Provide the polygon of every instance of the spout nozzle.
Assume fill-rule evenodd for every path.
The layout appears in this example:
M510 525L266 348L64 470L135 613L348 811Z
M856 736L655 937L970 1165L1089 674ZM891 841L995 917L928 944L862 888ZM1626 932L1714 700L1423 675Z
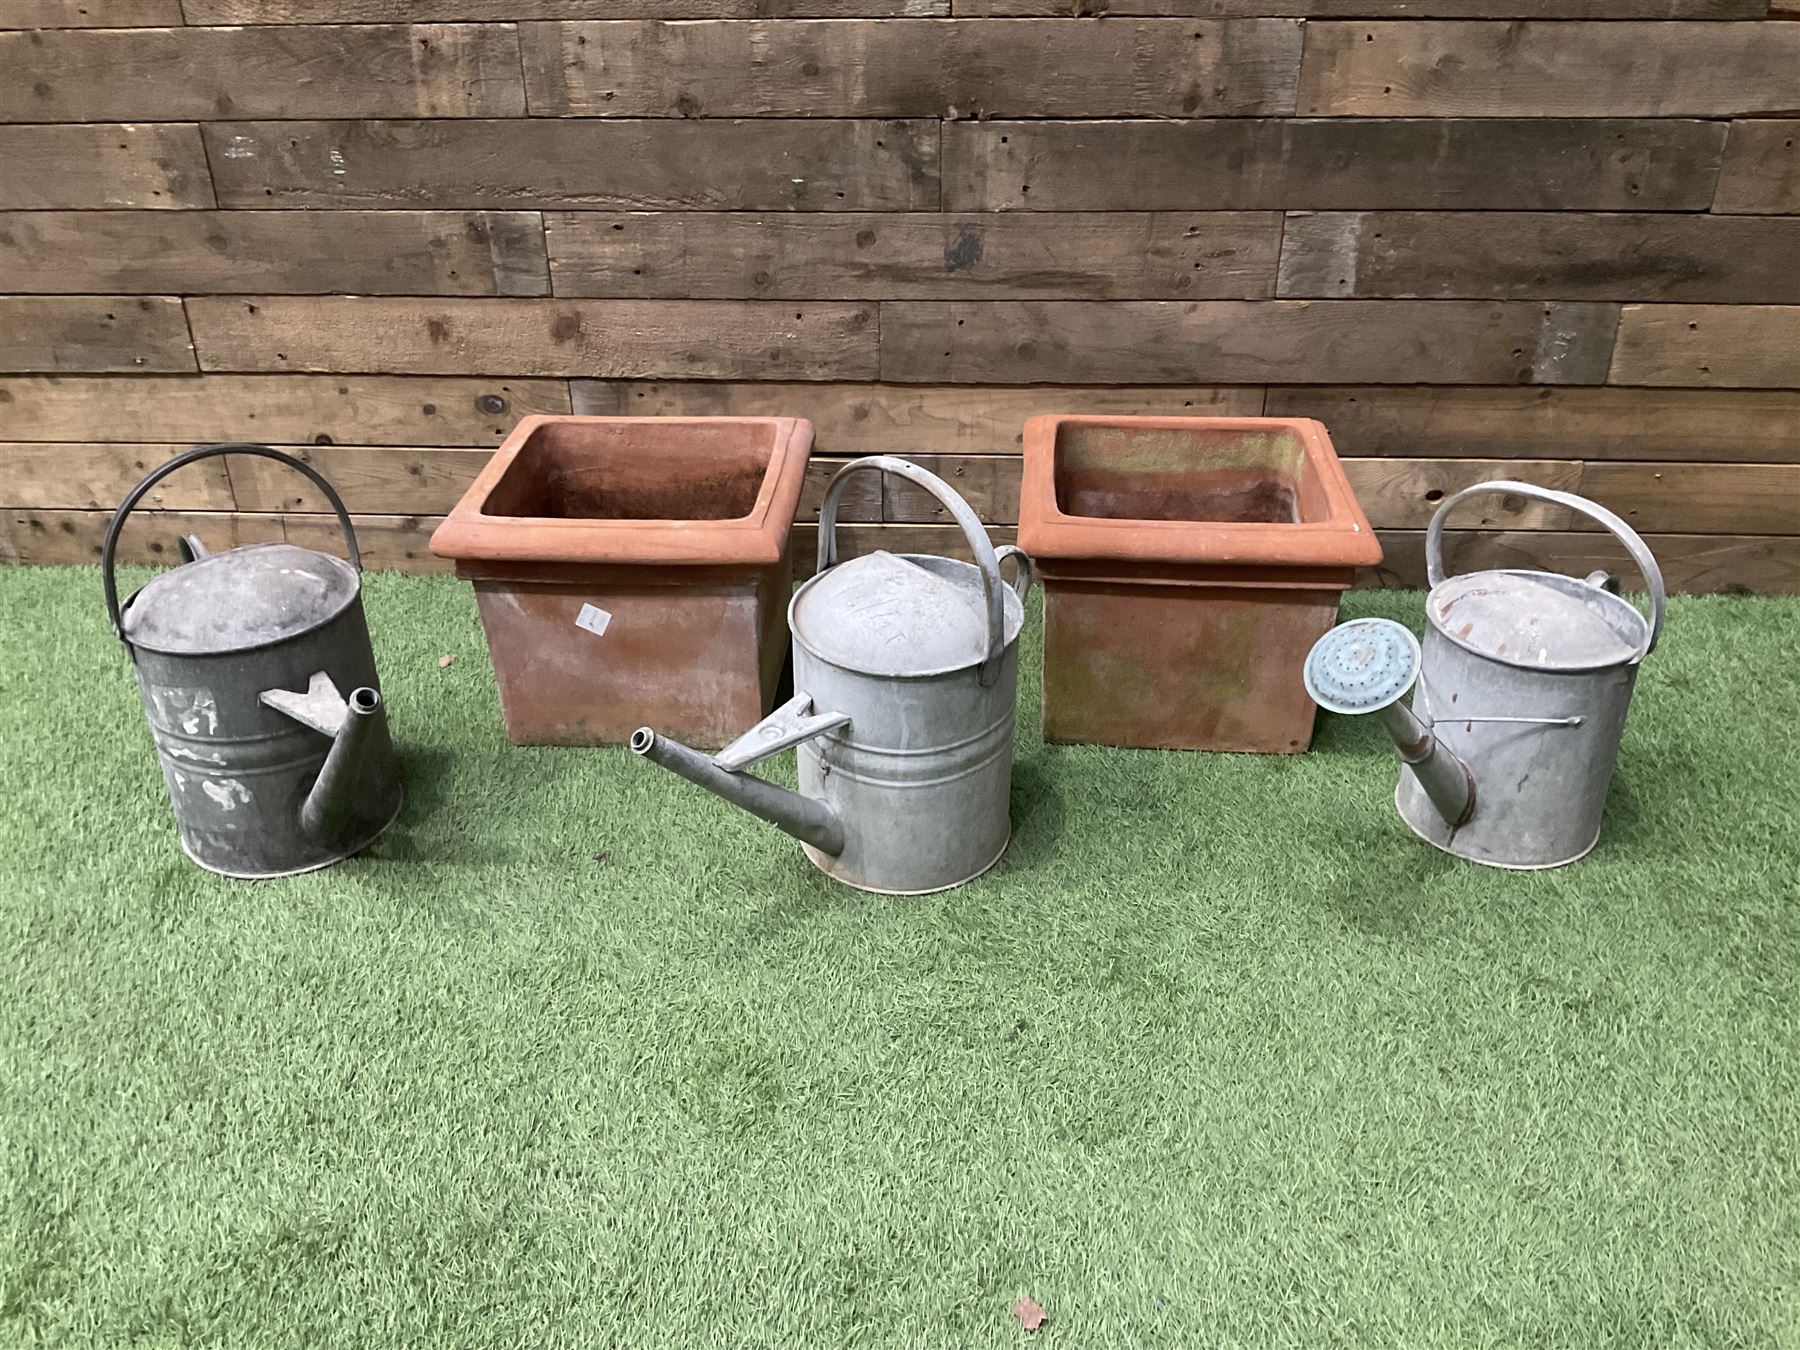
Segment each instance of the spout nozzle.
M628 743L631 751L724 798L829 856L841 855L846 844L842 824L836 813L823 803L746 773L722 770L711 759L674 740L656 734L652 728L642 727L633 733Z
M313 839L330 847L354 842L360 835L378 830L397 812L401 790L393 748L381 697L374 688L364 687L352 691L345 703L346 711L331 748L301 811L301 827Z
M1315 643L1306 660L1303 679L1310 697L1328 711L1350 715L1374 714L1390 735L1399 758L1420 783L1436 810L1452 828L1465 824L1475 810L1474 782L1465 764L1440 742L1430 727L1402 701L1418 677L1422 656L1417 638L1403 626L1386 619L1362 619L1340 624Z

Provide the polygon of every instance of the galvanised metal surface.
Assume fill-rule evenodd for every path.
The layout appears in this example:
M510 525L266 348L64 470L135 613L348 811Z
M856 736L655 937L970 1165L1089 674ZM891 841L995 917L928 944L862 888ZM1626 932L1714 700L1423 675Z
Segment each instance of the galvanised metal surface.
M707 762L644 729L632 748L802 838L808 857L825 872L861 890L918 895L965 883L994 866L1007 848L1019 633L1031 576L1024 554L1012 547L996 551L968 505L943 480L901 459L875 456L848 464L833 480L820 513L819 573L796 593L788 614L795 641L795 699ZM846 478L856 472L886 472L905 477L935 494L964 529L977 564L924 555L877 554L836 565L836 515ZM797 747L799 794L788 793L741 771L790 746ZM1016 557L1020 572L1010 587L1000 576L1001 559Z
M264 446L206 446L160 465L135 488L116 512L102 552L103 581L115 631L128 648L185 851L200 867L232 877L268 877L315 870L367 847L397 816L404 798L361 601L360 562L347 513L329 485L312 468ZM117 540L128 514L157 481L188 463L222 453L260 454L289 464L312 479L333 504L345 531L352 563L287 544L262 544L209 555L196 540L183 548L192 561L158 576L120 605L113 571Z
M1521 482L1497 481L1471 487L1447 499L1432 519L1427 537L1428 626L1410 717L1386 722L1405 761L1395 799L1402 818L1421 837L1450 853L1486 865L1516 869L1553 868L1581 858L1595 845L1639 667L1660 636L1666 605L1662 576L1644 541L1622 519L1587 499ZM1647 580L1649 617L1611 591L1611 578L1599 572L1583 580L1533 571L1491 571L1446 580L1442 565L1442 530L1447 514L1476 492L1507 492L1549 501L1593 518L1619 538ZM1441 766L1453 757L1473 783L1473 800L1459 804L1446 784L1419 772L1423 759ZM1428 730L1430 746L1418 740Z

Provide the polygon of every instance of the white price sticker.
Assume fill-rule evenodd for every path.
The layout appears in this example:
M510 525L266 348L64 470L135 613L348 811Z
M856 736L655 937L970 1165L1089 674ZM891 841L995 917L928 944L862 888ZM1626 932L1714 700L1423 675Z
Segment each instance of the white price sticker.
M576 625L597 635L604 635L612 619L612 614L590 603L584 603L575 621Z

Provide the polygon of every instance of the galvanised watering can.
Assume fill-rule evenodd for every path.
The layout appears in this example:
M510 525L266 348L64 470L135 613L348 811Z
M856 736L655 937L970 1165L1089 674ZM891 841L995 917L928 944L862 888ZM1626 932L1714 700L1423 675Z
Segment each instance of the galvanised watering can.
M1428 626L1423 651L1409 630L1388 620L1364 619L1340 625L1315 644L1303 668L1306 687L1318 705L1332 712L1376 715L1391 735L1403 764L1395 802L1404 821L1422 838L1453 855L1494 867L1542 870L1575 861L1595 847L1638 668L1660 637L1667 602L1661 573L1645 541L1618 516L1586 498L1526 483L1502 480L1475 485L1448 498L1433 516L1427 534ZM1612 577L1601 571L1582 579L1528 570L1494 570L1447 579L1442 560L1442 533L1449 511L1474 494L1499 491L1551 502L1594 519L1618 537L1647 581L1649 617L1620 597ZM1417 680L1411 708L1399 702Z
M994 548L974 512L945 481L908 461L880 455L851 462L829 484L818 522L818 573L796 592L787 615L794 642L795 697L712 758L643 728L631 738L631 749L800 838L811 861L832 876L863 891L917 895L958 886L984 873L1002 857L1010 837L1009 803L1017 675L1017 641L1031 578L1029 560L1017 547ZM846 481L864 471L898 475L930 491L962 526L976 564L934 556L880 552L838 564L836 521ZM797 748L799 792L789 791L743 771L788 748ZM1011 586L1001 578L1001 560L1015 558L1019 569Z
M119 506L106 535L101 562L108 613L131 658L186 854L204 869L238 878L271 877L319 869L367 847L397 817L404 799L361 601L360 557L349 515L331 485L311 466L264 445L208 445L175 457L148 474ZM196 461L229 453L273 458L308 477L330 503L344 532L350 561L285 543L256 544L213 555L192 535L180 541L184 564L157 576L120 605L115 574L116 545L128 515L161 478Z

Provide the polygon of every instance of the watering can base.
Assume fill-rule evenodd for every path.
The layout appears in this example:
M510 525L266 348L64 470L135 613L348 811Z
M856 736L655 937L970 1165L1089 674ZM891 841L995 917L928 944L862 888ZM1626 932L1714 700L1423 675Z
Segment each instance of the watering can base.
M204 859L190 845L184 833L178 831L179 844L184 854L199 867L216 875L239 880L268 880L301 875L327 868L354 856L372 846L398 819L405 807L405 792L400 790L392 814L368 832L366 837L325 857L312 860L293 868L270 871L250 871L230 869Z
M970 883L992 870L1003 858L1010 844L1010 827L1007 836L994 856L968 875L956 880L917 889L899 889L873 885L845 874L840 870L841 860L822 853L809 845L803 845L803 850L809 860L820 870L840 883L868 893L896 896L920 896L944 892Z
M1454 846L1457 831L1447 826L1426 800L1418 809L1419 819L1408 814L1405 803L1406 782L1404 775L1393 793L1396 809L1402 820L1419 838L1453 857L1480 865L1504 870L1519 871L1549 870L1567 865L1583 858L1598 844L1600 833L1598 829L1585 846L1569 856L1557 860L1528 862L1504 861L1483 857Z

